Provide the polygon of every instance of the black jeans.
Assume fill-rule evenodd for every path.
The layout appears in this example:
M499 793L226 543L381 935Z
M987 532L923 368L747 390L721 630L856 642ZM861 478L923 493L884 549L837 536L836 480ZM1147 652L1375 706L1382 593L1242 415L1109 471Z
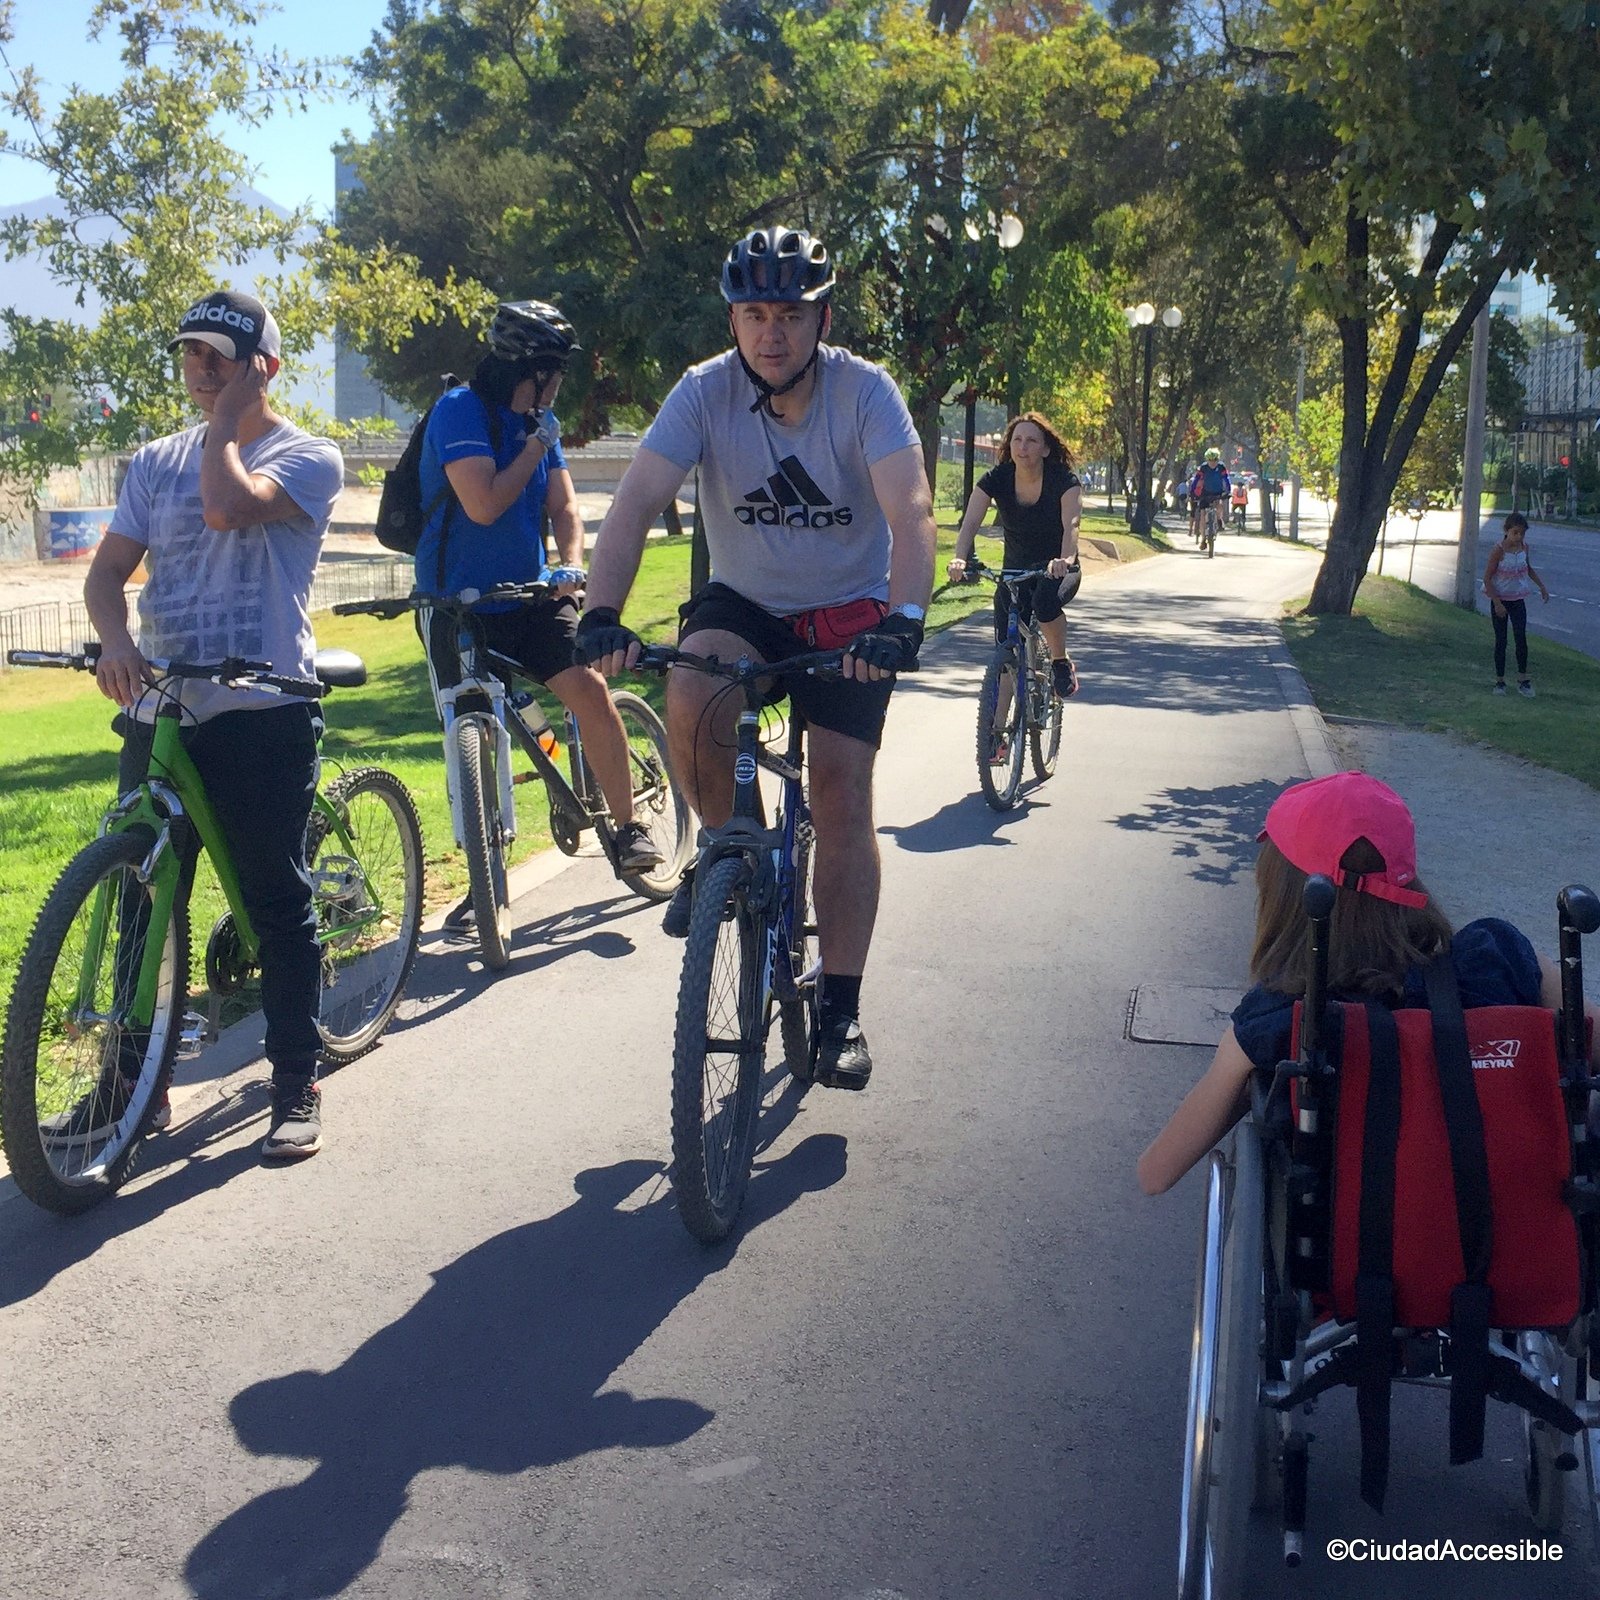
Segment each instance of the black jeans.
M319 1049L320 958L311 883L305 860L305 835L316 785L321 717L314 706L298 703L257 711L228 712L182 730L182 743L198 770L237 869L244 903L260 942L262 1008L266 1019L266 1052L275 1074L315 1074ZM119 792L125 793L145 779L153 736L152 725L124 720L124 743L119 770ZM192 827L183 827L181 899L188 901L200 843ZM209 930L195 929L194 938L203 939Z
M1526 600L1501 601L1504 614L1497 614L1491 603L1491 618L1494 631L1494 659L1496 680L1503 680L1505 673L1508 622L1514 635L1517 670L1520 677L1527 678L1528 658L1526 624Z

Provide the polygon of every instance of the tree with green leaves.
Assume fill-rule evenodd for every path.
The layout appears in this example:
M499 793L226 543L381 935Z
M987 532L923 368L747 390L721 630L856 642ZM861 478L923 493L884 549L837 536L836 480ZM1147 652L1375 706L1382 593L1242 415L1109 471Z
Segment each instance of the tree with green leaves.
M1593 180L1594 151L1600 148L1600 12L1574 0L1540 0L1508 9L1494 0L1263 0L1252 13L1218 12L1242 166L1254 189L1276 207L1294 252L1301 291L1336 327L1341 366L1338 501L1325 558L1310 599L1312 613L1348 613L1409 454L1476 317L1504 273L1534 269L1559 284L1566 310L1590 333L1600 333L1600 192Z

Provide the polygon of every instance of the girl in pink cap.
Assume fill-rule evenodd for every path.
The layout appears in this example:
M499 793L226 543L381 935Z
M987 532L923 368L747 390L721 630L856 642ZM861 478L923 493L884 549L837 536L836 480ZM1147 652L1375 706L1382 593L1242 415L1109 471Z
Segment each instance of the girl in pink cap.
M1207 1070L1139 1159L1136 1175L1145 1194L1163 1193L1219 1142L1247 1108L1249 1075L1254 1067L1271 1068L1289 1055L1294 1004L1306 991L1310 956L1302 894L1308 875L1324 874L1337 889L1330 930L1329 994L1333 1000L1381 1002L1394 1008L1427 1006L1422 968L1448 947L1465 1008L1494 1005L1560 1005L1559 974L1512 924L1496 918L1479 919L1454 932L1416 875L1414 822L1404 802L1392 789L1364 773L1347 772L1290 786L1268 810L1256 867L1258 917L1250 964L1251 987L1239 1003Z

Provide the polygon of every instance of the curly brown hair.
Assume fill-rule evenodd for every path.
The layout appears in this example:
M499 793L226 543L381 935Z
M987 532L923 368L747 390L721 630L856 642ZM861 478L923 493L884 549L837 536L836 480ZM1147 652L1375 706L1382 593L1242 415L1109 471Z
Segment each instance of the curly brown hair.
M1060 461L1070 468L1074 465L1070 452L1065 442L1045 417L1038 413L1030 411L1019 414L1009 421L1004 432L997 460L1002 465L1012 460L1010 448L1012 436L1017 427L1023 423L1030 423L1039 429L1045 440L1047 449L1046 461Z

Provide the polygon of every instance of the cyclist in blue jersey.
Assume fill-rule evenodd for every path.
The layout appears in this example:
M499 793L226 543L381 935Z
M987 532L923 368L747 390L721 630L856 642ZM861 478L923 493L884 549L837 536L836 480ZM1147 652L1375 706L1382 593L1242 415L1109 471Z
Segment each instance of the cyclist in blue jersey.
M553 406L569 361L580 348L572 326L553 305L533 300L500 304L489 331L488 348L469 383L449 390L436 403L424 434L420 471L421 502L431 510L415 556L418 592L450 596L503 584L550 582L557 592L539 604L480 608L476 614L487 647L511 658L551 691L578 718L585 758L595 774L617 828L618 872L637 872L661 865L662 858L644 826L633 818L631 774L626 736L602 675L572 661L585 536ZM461 682L456 621L440 613L428 613L424 641L436 690ZM547 563L542 527L547 508L560 565Z
M1226 504L1231 494L1231 479L1218 448L1212 447L1206 450L1203 463L1193 476L1189 486L1191 511L1190 516L1191 534L1198 539L1200 532L1201 520L1208 505L1219 502Z

